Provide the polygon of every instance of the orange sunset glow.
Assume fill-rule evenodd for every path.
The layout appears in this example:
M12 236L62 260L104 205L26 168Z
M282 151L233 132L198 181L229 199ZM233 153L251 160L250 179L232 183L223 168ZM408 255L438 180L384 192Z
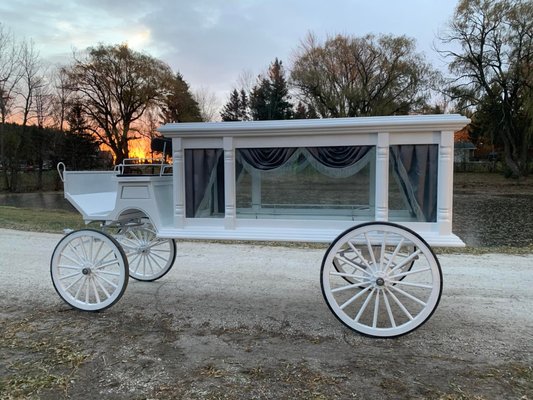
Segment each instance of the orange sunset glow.
M139 139L133 140L129 142L129 157L131 158L150 159L151 157L150 139L146 138L141 138Z
M150 142L150 138L142 138L138 139L132 140L129 143L129 158L133 158L145 160L149 160L152 158ZM110 152L112 154L110 147L103 143L99 146L101 150ZM113 160L115 157L113 154Z

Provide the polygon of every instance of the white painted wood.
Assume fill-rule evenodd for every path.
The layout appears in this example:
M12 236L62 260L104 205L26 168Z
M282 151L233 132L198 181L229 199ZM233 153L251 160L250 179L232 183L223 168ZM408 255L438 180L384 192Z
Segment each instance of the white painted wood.
M223 142L224 158L225 202L225 229L234 229L236 218L236 189L235 166L235 150L233 146L233 137L224 137Z
M354 225L371 220L399 222L419 233L433 246L460 246L465 244L451 232L452 214L453 165L453 133L466 125L470 120L459 115L433 115L427 116L378 117L308 120L231 122L227 123L184 123L163 125L159 130L173 141L173 176L117 176L113 173L65 171L65 196L82 214L86 221L112 221L141 213L150 218L159 236L170 238L297 241L329 242L344 230ZM360 210L351 215L341 215L318 219L319 211L302 216L296 213L263 219L236 218L235 152L237 148L256 147L304 147L341 145L375 145L375 168L371 175L374 182L371 188L370 204L375 206L367 216ZM437 222L411 222L407 214L388 209L389 147L393 144L439 144ZM189 148L222 148L224 152L225 202L225 218L186 218L185 173L184 153ZM253 204L260 202L260 187L256 186L253 192Z
M453 166L454 144L454 133L451 131L443 131L440 136L439 153L438 180L439 181L437 203L437 221L439 228L439 233L443 235L449 235L452 231L452 215L453 193Z
M178 123L166 124L158 129L165 137L212 137L231 136L235 137L246 136L271 136L310 136L338 134L365 134L379 132L386 132L393 133L400 132L414 134L421 132L448 131L456 131L462 128L470 121L466 118L457 114L421 115L399 116L371 117L323 119L269 121L246 121L219 123Z
M389 177L389 132L380 132L377 136L376 156L375 179L374 186L375 184L375 221L388 221L388 197L389 183L388 185Z
M329 229L324 227L325 223L322 220L320 229L307 229L286 227L282 229L262 226L260 227L241 227L229 230L222 226L190 226L185 229L181 229L163 228L158 231L158 237L165 238L188 239L230 240L271 241L304 242L329 243L346 229ZM430 246L441 247L464 247L464 243L454 234L446 235L442 235L436 232L428 231L416 230L428 243ZM411 228L411 224L406 223L401 225ZM349 227L355 226L352 222Z
M185 220L185 173L184 152L182 144L182 139L178 137L172 138L173 154L173 190L174 208L173 206L174 223L175 227L183 227Z

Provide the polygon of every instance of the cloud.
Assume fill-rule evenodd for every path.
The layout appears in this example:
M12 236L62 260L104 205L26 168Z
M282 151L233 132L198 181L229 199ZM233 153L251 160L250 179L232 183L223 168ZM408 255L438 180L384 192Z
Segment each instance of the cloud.
M411 0L400 2L385 0L338 0L334 2L319 0L194 0L112 0L20 0L0 2L0 21L10 26L18 37L32 37L42 54L52 60L68 61L71 48L84 49L99 43L112 44L127 42L134 49L144 51L167 62L175 70L181 72L192 87L208 87L221 95L230 91L242 71L247 70L257 74L265 70L275 57L281 58L288 67L291 55L309 30L321 37L337 33L350 34L359 36L368 33L389 33L417 37L419 48L429 55L435 34L451 14L458 0Z

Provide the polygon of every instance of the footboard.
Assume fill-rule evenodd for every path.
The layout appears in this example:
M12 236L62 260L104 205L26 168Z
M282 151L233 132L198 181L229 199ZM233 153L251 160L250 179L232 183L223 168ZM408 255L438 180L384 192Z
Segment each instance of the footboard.
M64 184L64 189L65 197L82 215L84 220L88 221L93 220L106 220L110 214L114 211L116 203L118 183L115 178L115 172L111 171L71 171L63 170L61 174Z

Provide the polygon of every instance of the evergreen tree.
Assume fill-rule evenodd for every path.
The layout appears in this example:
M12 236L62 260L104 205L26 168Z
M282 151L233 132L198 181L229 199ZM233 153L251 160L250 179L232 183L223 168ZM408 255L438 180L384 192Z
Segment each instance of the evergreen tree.
M251 116L253 120L269 120L273 119L270 101L271 93L271 87L270 83L267 79L263 78L259 78L259 84L255 86L252 90L250 94L250 102Z
M91 169L95 167L97 158L99 151L100 142L89 132L89 126L83 112L83 105L79 103L73 103L65 118L69 126L69 130L64 132L63 145L54 160L54 164L61 160L66 163L69 168L76 169Z
M240 110L239 114L240 120L245 121L250 120L249 113L249 98L246 93L245 89L241 89L240 94Z
M293 118L296 119L315 119L320 117L317 115L316 111L312 105L307 106L300 101L299 101L294 112Z
M239 92L235 88L231 93L228 101L223 108L221 115L222 121L237 121L241 120L240 117L240 101Z
M250 108L252 119L257 120L269 120L290 119L293 115L293 105L289 102L290 98L288 91L288 87L282 62L276 58L274 62L270 65L268 72L267 77L259 76L257 85L252 90L250 94Z
M202 121L199 107L191 93L189 86L180 73L177 73L169 83L168 81L168 93L164 98L161 114L162 121L163 123L174 122L198 122Z
M248 97L244 89L241 89L240 92L235 88L231 93L228 101L224 107L221 113L221 117L223 121L244 121L249 120L248 111Z

